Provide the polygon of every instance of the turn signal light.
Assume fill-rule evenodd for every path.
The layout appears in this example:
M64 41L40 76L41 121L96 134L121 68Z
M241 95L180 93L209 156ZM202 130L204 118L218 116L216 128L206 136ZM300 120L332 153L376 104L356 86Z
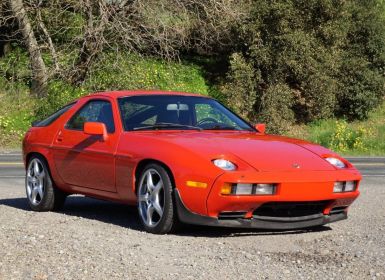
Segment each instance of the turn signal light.
M222 186L221 190L221 194L226 195L228 195L232 193L232 184L228 183L226 183Z
M186 181L186 185L190 187L205 188L207 187L207 183L202 182L190 181Z

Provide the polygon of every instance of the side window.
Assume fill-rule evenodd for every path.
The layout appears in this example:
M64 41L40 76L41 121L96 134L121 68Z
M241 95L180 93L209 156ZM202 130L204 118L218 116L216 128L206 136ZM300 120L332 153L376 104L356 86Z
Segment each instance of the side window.
M107 129L108 133L114 133L115 129L113 117L112 106L109 101L101 100L94 100L87 103L73 115L66 125L66 129L79 130L83 130L84 124L86 122L101 122L105 124Z
M54 122L66 112L76 103L72 103L63 107L45 119L41 121L36 122L32 125L35 127L44 127L49 125L53 123Z

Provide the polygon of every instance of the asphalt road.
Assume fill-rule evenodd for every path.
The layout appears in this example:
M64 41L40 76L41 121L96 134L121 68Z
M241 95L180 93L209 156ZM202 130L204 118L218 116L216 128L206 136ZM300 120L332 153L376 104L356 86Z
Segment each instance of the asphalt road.
M0 153L0 181L11 179L20 178L24 177L24 172L21 154L16 152L12 152L8 153ZM354 166L360 170L361 174L365 177L369 176L374 177L385 177L385 157L346 157Z
M384 250L385 238L385 188L385 157L369 158L352 158L351 160L362 173L364 178L360 187L361 195L350 209L348 219L340 222L312 229L283 232L277 231L249 230L187 226L178 233L160 236L143 232L138 222L136 208L118 204L73 195L67 199L65 207L62 211L41 213L30 211L25 197L24 182L24 172L20 154L16 153L0 154L0 280L5 279L112 279L202 279L206 280L227 279L278 279L282 280L317 279L358 279L385 280L385 254Z

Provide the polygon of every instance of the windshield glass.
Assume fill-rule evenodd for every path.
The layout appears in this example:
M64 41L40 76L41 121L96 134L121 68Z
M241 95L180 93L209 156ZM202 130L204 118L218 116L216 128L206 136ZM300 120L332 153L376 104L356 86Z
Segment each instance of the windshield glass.
M166 95L145 95L141 96L135 96L119 98L119 107L123 124L126 131L137 130L155 130L159 129L180 130L242 130L255 131L250 125L221 104L215 100L207 98L196 96Z

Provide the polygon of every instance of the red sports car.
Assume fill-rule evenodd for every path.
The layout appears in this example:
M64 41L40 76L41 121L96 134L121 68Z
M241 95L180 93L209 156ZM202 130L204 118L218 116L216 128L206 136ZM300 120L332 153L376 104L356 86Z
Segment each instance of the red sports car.
M264 133L264 124L252 126L215 100L205 96L176 92L146 91L120 91L91 94L69 104L44 120L36 122L26 134L23 143L24 160L26 168L26 192L31 209L38 211L50 211L62 207L67 196L71 194L81 194L91 197L137 205L141 223L146 231L154 233L168 233L180 222L201 225L269 229L295 229L322 225L347 218L348 207L359 195L358 186L362 176L349 162L327 149L305 141Z

